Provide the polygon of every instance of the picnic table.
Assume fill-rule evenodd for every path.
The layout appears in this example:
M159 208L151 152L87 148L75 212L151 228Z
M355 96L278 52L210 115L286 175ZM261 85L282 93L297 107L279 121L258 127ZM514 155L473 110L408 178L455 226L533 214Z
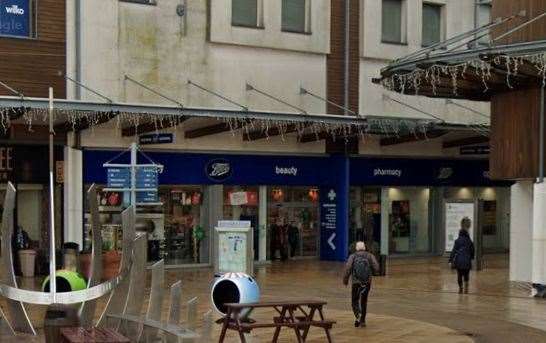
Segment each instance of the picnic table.
M315 327L322 328L325 332L328 342L332 342L330 331L336 321L325 320L323 308L327 303L324 301L289 301L287 302L263 302L243 304L235 303L230 303L224 304L226 308L226 315L217 321L217 324L222 324L222 328L219 340L220 343L224 342L226 336L227 330L233 330L238 332L241 342L246 343L244 333L250 333L253 329L268 328L275 328L275 330L272 342L277 342L279 337L280 332L283 327L289 328L293 330L299 343L306 341L310 328ZM259 322L249 318L249 314L259 309L274 309L277 315L273 317L271 321ZM320 317L315 319L316 314Z

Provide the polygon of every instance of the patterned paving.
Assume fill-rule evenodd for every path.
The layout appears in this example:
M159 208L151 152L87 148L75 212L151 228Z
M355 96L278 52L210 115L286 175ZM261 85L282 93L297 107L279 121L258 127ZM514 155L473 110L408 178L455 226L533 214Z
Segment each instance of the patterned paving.
M439 258L391 260L389 276L375 279L370 300L368 327L363 329L354 329L348 296L349 290L341 285L342 264L307 260L273 264L259 269L257 274L264 300L293 299L311 299L322 298L328 301L326 311L327 317L338 322L333 332L336 342L440 342L546 342L546 302L528 297L527 290L511 285L507 279L507 260L505 256L489 256L486 270L472 275L470 295L458 295L454 273L446 267L445 260ZM208 291L212 270L201 269L197 270L168 270L167 275L167 285L179 279L183 279L183 299L199 296L200 301L199 312L204 314L209 307ZM41 327L44 308L31 307L30 311L35 324ZM257 331L253 341L262 342L271 338L271 331ZM320 331L314 331L309 342L324 342ZM286 342L294 341L291 331L286 331L281 337ZM32 288L35 281L27 281L27 287ZM39 341L20 337L26 342ZM235 336L231 333L229 337L235 342ZM4 338L1 342L13 342ZM215 327L215 338L219 328ZM265 313L260 316L272 316Z

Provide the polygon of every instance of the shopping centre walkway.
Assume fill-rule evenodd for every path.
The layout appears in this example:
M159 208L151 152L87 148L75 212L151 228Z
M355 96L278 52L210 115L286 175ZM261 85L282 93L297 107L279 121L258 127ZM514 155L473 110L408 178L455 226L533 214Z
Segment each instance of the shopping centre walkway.
M258 269L257 278L261 287L264 300L322 298L329 302L326 311L327 317L338 322L333 331L336 342L527 342L546 342L546 301L528 297L529 290L510 284L507 277L508 259L503 254L486 257L486 270L472 274L470 295L457 294L456 276L441 258L391 259L389 276L375 278L369 305L368 328L354 328L349 299L349 289L341 285L342 264L310 260L275 263ZM168 270L166 286L179 279L183 280L183 293L186 300L197 295L200 300L199 312L204 313L209 307L209 285L212 272L208 270L182 270ZM44 309L31 308L33 320L40 327ZM271 337L271 331L256 331L255 341L268 341ZM311 342L324 342L320 331L316 331L311 337ZM292 333L288 331L281 337L287 342L293 341ZM230 341L236 342L234 333L230 333ZM215 338L219 330L215 327Z

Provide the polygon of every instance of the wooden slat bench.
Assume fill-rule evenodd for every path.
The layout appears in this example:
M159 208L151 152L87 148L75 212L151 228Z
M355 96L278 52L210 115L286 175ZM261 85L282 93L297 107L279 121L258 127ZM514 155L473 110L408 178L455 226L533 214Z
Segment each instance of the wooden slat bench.
M255 329L268 328L275 328L275 332L272 341L277 343L280 332L283 327L293 329L296 336L297 342L305 342L311 327L316 327L324 329L328 342L332 342L330 330L336 322L324 319L323 307L328 303L322 301L292 301L288 302L265 302L246 304L241 304L235 303L225 304L226 310L226 315L221 319L216 322L223 325L219 340L220 343L224 342L228 330L238 331L241 342L247 342L243 334L248 333ZM278 314L278 316L273 317L271 322L258 322L247 317L255 310L266 308L274 309ZM314 318L318 313L319 319Z

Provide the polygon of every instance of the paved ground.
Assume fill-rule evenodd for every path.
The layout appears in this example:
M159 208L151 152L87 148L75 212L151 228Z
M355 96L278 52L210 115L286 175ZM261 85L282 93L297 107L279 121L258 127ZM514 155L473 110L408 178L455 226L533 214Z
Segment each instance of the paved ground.
M337 342L472 342L546 342L546 302L528 297L528 290L510 284L507 279L507 257L500 255L488 256L486 270L472 274L470 294L459 296L454 273L446 267L445 259L437 258L392 260L390 264L390 276L375 279L369 307L370 316L368 328L356 330L353 326L348 295L349 290L341 285L340 279L342 264L307 260L278 263L259 268L257 275L265 300L282 299L322 298L328 301L327 316L338 321L334 334ZM167 286L180 278L183 282L183 293L186 299L196 296L200 299L199 312L203 313L209 308L208 293L211 270L169 270L167 274ZM39 327L43 314L43 308L31 308L33 320ZM267 331L262 331L254 341L266 341L272 335ZM311 341L321 341L322 335L318 331ZM284 341L292 341L287 334ZM11 342L2 338L2 342ZM263 316L271 315L264 312Z

